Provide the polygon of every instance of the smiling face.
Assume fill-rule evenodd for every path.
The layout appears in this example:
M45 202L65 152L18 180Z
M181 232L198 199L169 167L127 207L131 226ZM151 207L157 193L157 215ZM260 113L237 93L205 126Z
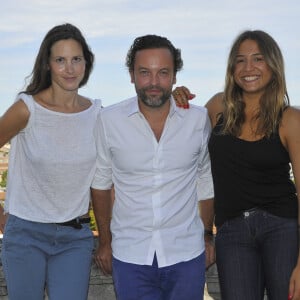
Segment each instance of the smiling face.
M174 61L171 52L165 48L156 48L152 49L148 49L137 51L135 58L134 69L130 72L131 78L131 82L135 84L136 91L139 99L143 104L149 107L162 107L170 98L173 84L176 82L176 78L174 68Z
M57 86L67 91L73 91L78 89L79 85L83 78L85 73L85 61L81 45L76 41L72 39L68 39L64 40L60 40L52 45L51 52L49 59L49 67L51 75L52 85Z
M242 42L239 48L236 58L234 72L234 79L236 83L243 91L244 96L248 94L260 96L264 93L266 87L270 82L272 78L272 72L270 68L267 64L263 55L260 50L256 41L248 39Z

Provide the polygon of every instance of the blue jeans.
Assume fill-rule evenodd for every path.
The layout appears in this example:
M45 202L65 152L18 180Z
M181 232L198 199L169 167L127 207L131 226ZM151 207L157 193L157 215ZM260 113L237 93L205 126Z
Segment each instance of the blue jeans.
M152 266L144 265L139 265L123 262L113 258L113 279L118 300L199 300L203 299L205 279L205 255L204 253L194 259L186 262L182 262L166 267L158 268L157 261L155 256Z
M264 291L266 289L269 300L282 300L288 298L288 287L291 274L297 262L298 252L298 229L297 220L275 216L261 210L250 210L241 216L228 221L218 228L216 238L216 256L222 300L258 300L263 299Z
M5 278L7 283L9 299L14 300L28 299L33 300L42 300L44 295L45 286L46 286L48 295L51 300L69 299L76 300L87 300L89 280L93 246L93 236L88 224L83 224L83 229L75 229L71 227L26 221L10 214L6 225L3 239L2 254L2 261Z

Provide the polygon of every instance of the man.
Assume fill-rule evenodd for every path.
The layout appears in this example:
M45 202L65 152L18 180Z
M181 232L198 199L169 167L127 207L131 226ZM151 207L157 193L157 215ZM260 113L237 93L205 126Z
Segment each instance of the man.
M183 66L180 50L175 48L169 40L163 37L152 35L147 35L135 39L128 53L126 62L132 82L135 86L137 96L101 110L97 132L97 146L98 150L97 170L92 187L93 204L99 230L99 246L95 260L105 273L110 273L113 269L113 279L118 300L144 300L148 299L193 300L202 299L205 279L205 248L203 236L204 230L203 222L211 231L212 215L205 216L206 208L212 206L213 189L207 143L210 132L210 122L205 108L193 106L188 110L177 108L171 94L173 85L176 81L176 74ZM205 217L202 223L198 213L198 199L204 200L202 213ZM111 224L111 186L114 185L115 198Z

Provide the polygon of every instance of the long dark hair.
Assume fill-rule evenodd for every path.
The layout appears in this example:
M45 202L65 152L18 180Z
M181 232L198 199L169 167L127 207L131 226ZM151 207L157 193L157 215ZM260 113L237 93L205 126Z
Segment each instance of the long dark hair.
M83 78L79 85L81 87L86 84L88 80L93 67L94 60L94 56L80 30L72 24L67 23L60 25L54 27L48 32L43 40L41 45L37 56L35 62L32 72L30 76L30 81L26 89L25 93L32 95L34 95L43 90L47 88L51 85L51 75L48 67L49 63L49 59L51 51L53 44L61 40L72 39L76 41L81 45L83 52L84 57L86 64L85 73Z
M181 50L177 48L175 48L173 44L166 38L161 36L153 35L144 35L146 36L137 37L134 41L129 50L127 54L126 61L126 65L129 71L133 71L134 67L136 52L146 49L164 48L169 49L173 57L174 67L175 74L176 72L181 70L183 66L183 62L181 56Z

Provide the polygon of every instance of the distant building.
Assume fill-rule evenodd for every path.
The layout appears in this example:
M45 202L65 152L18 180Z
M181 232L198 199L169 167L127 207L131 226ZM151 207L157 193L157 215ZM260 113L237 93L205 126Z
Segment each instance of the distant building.
M0 149L0 165L6 164L8 165L9 156L10 144L8 143L6 144L2 147Z

